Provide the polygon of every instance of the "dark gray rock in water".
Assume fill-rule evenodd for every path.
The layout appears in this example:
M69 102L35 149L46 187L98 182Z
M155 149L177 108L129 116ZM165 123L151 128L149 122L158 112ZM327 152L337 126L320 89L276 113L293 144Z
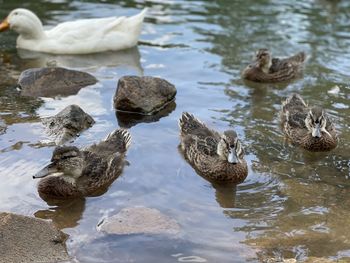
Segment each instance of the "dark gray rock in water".
M170 103L166 104L164 108L152 115L143 115L135 113L126 112L120 111L116 111L116 115L118 122L119 126L123 128L130 128L140 123L150 123L159 121L162 118L167 116L176 109L176 105L175 101L171 101Z
M93 118L82 110L79 106L75 105L69 105L57 114L55 116L44 118L42 119L42 123L46 126L46 130L49 135L54 137L55 142L57 145L62 144L78 136L80 132L92 126L95 122Z
M124 111L142 114L149 115L153 114L165 107L167 104L173 100L176 94L176 89L174 85L163 79L159 78L146 76L142 77L134 76L125 76L120 78L114 99L114 106L116 110Z
M22 72L19 78L18 83L21 89L21 95L25 96L36 97L46 97L65 96L77 94L80 89L89 85L94 85L97 81L95 77L85 72L56 67L50 68L34 68L26 70Z
M60 231L50 223L40 219L8 213L0 213L0 262L19 262L23 263L30 262L60 262L69 259L65 243L67 235Z
M176 221L163 214L159 211L157 209L144 207L131 207L127 208L124 208L117 214L104 220L103 222L99 224L98 229L103 232L110 234L117 234L121 235L130 234L178 234L180 231L180 227Z

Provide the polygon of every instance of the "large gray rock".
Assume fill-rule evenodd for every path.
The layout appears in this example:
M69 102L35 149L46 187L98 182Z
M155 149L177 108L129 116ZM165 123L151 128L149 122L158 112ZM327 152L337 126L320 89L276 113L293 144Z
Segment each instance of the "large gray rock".
M53 137L55 142L57 145L62 144L78 136L80 132L92 126L95 122L93 118L82 110L79 106L75 105L69 105L57 114L51 117L42 118L42 123L46 126L46 130L49 135Z
M48 68L34 68L26 70L22 72L19 78L18 83L21 89L21 95L25 96L36 97L46 97L65 96L77 94L80 89L89 85L93 85L97 82L96 78L88 73L74 70L69 70L64 68L56 67Z
M146 76L142 77L134 76L125 76L119 79L118 85L114 99L114 106L116 110L137 113L141 114L150 115L155 113L163 108L170 102L175 98L176 93L176 89L174 85L163 79L159 78Z
M178 234L180 231L180 227L176 221L163 214L159 210L145 207L131 207L129 208L123 208L120 212L113 216L103 220L103 222L99 224L98 229L103 232L110 234L117 234L121 235L126 234Z
M49 222L39 219L8 213L0 213L0 263L19 262L23 263L30 262L56 262L70 259L66 250L65 242L67 238L67 235L57 229Z

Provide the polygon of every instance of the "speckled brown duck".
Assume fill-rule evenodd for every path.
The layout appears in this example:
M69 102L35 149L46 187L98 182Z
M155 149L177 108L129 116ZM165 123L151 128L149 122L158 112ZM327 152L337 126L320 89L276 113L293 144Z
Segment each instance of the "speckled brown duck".
M32 178L42 178L38 184L38 191L40 196L44 199L65 199L93 195L101 189L109 186L121 173L125 163L125 155L131 141L131 137L128 131L123 129L119 129L114 131L108 135L106 139L98 143L81 150L74 146L62 146L56 147L53 153L50 164L49 164L36 174Z
M335 148L338 142L336 129L324 110L317 106L313 107L309 107L301 97L299 94L293 94L287 98L282 107L281 116L282 126L283 130L293 143L299 145L303 148L310 151L315 152L328 151Z
M241 74L243 79L257 82L261 82L270 83L279 82L291 80L297 77L300 73L303 67L306 56L304 52L301 52L295 55L285 59L273 58L271 52L267 49L259 49L257 52L253 62L246 67Z
M246 161L244 159L244 151L238 138L236 132L232 130L228 130L221 134L213 130L209 129L206 125L189 113L186 112L182 114L179 122L181 142L180 147L185 157L188 161L195 169L199 174L211 180L226 181L234 183L242 183L248 175L248 169Z

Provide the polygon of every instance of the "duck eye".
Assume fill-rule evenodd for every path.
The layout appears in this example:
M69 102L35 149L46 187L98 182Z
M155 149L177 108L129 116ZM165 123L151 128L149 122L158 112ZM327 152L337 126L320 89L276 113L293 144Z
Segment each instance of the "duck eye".
M18 15L18 12L14 12L14 15Z

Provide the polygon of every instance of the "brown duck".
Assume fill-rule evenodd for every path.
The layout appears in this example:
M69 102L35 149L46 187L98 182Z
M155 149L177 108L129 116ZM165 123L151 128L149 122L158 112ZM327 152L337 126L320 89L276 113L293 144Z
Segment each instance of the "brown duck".
M330 119L322 108L318 107L309 107L301 97L299 94L292 94L283 104L281 114L282 128L286 135L290 138L292 142L307 150L314 152L328 151L336 147L338 142L336 130Z
M182 114L179 122L181 142L180 147L185 157L188 161L195 169L199 174L211 180L226 181L237 183L242 183L247 176L248 172L247 164L244 158L244 151L238 138L236 132L232 130L228 130L221 134L213 130L209 129L206 125L189 113L186 112Z
M131 137L128 131L123 129L119 129L109 134L105 140L81 150L74 146L62 146L56 147L53 153L50 164L49 164L36 174L32 178L42 178L38 184L38 190L39 194L44 200L49 199L62 199L73 198L92 195L102 188L107 188L121 173L125 163L124 157L131 141Z
M246 67L241 74L243 79L258 82L280 82L290 80L295 78L300 74L304 62L306 57L305 53L301 52L295 55L285 59L273 58L271 54L268 49L259 49L257 52L253 62Z

